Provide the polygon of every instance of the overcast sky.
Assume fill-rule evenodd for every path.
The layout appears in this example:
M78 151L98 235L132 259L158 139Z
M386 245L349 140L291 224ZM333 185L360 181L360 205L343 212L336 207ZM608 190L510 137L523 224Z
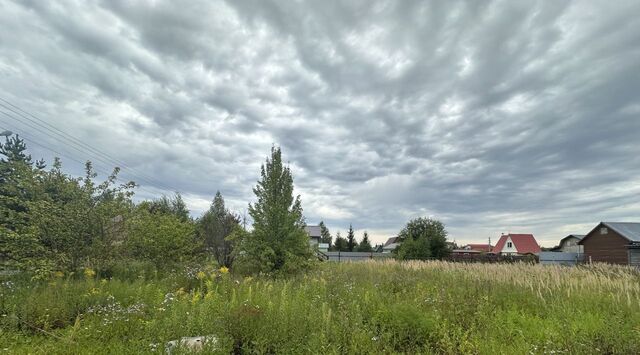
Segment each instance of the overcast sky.
M445 222L451 238L460 243L496 241L502 232L533 233L542 245L551 246L567 234L585 234L600 221L640 221L640 1L334 1L105 1L69 2L0 0L0 97L114 158L125 166L122 177L140 182L139 198L149 198L171 189L182 192L195 217L207 208L217 189L221 191L231 208L242 213L253 198L252 189L259 176L259 169L273 144L281 146L285 160L289 160L309 225L324 219L333 233L346 230L351 222L360 236L366 228L377 243L398 232L411 217L430 216ZM91 158L102 173L116 164L98 160L94 151L79 148L1 106L0 126L25 136L34 158L61 155L67 171L80 174L80 162Z

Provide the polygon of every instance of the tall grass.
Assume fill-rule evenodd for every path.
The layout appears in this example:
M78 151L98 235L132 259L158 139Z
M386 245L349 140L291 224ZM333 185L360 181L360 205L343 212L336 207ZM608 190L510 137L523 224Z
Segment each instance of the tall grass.
M208 352L231 353L517 353L640 353L640 276L630 268L601 265L575 268L519 264L464 264L440 262L384 262L328 263L303 275L287 279L265 277L243 278L212 268L182 270L166 275L134 277L129 273L121 280L116 273L110 280L97 277L62 277L39 283L19 279L3 282L0 291L0 352L19 353L160 353L166 341L186 336L215 335L220 342Z

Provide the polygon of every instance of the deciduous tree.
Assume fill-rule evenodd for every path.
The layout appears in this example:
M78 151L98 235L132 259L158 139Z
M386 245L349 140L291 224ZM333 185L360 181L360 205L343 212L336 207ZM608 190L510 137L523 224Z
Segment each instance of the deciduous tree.
M441 258L448 255L450 251L446 243L446 238L447 234L443 222L429 218L416 218L408 223L399 234L401 244L397 251L397 257L401 259L414 259Z

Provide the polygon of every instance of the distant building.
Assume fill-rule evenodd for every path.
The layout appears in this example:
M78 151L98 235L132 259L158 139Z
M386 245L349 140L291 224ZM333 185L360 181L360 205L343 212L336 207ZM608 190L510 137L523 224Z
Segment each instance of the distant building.
M309 236L309 242L311 247L313 248L317 247L319 251L323 252L327 252L329 247L329 243L321 243L321 230L320 226L309 225L305 227L305 230Z
M484 252L484 253L493 251L492 250L492 246L489 244L468 244L464 246L460 249L466 250L470 250L480 252Z
M470 255L481 254L482 252L477 250L469 249L461 248L463 249L455 249L451 250L451 254L454 255Z
M320 243L321 239L321 230L320 226L306 225L305 230L309 236L310 238L310 244L312 245L316 245Z
M582 246L585 257L585 261L600 262L615 264L627 264L640 266L640 223L622 222L600 222L596 227L580 240L578 244Z
M503 234L498 241L492 251L494 254L509 255L517 255L534 254L536 255L540 253L541 249L539 245L532 234L513 234Z
M394 250L401 244L400 237L390 237L384 244L382 248L382 252L385 253L390 253Z
M578 244L585 236L580 235L571 234L561 239L559 245L550 250L554 252L577 253L583 253L583 246Z

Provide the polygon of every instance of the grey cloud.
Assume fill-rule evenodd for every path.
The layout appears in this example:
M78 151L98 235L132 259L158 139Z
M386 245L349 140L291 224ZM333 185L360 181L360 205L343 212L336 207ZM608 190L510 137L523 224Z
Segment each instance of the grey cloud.
M251 187L272 144L280 145L292 167L309 223L323 218L333 230L345 230L350 222L358 229L368 229L377 242L400 228L410 218L427 214L444 220L457 241L483 240L508 229L533 233L549 244L567 232L576 233L602 219L634 219L640 208L633 198L640 171L640 98L640 41L639 4L629 1L612 6L604 1L581 3L533 1L452 2L280 1L153 2L101 1L76 3L0 2L0 95L142 171L162 185L185 192L197 215L219 188L239 211L252 199ZM24 132L57 150L65 149L38 132ZM25 129L19 122L0 121L4 125ZM122 177L135 178L137 174L124 168ZM68 152L80 160L92 157Z

